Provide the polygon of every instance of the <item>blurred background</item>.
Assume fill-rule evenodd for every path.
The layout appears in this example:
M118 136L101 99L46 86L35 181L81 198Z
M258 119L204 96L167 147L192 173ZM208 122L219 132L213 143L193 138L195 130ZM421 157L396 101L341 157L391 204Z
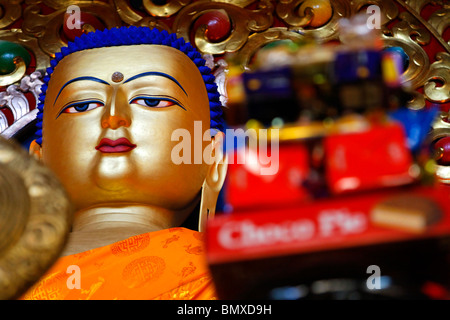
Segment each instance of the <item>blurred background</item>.
M130 25L147 26L176 33L192 43L202 54L216 76L227 123L225 150L229 159L228 175L220 197L215 219L210 221L206 234L209 262L219 295L223 299L272 299L276 300L317 299L450 299L450 216L450 200L447 185L450 181L450 126L448 120L450 101L450 3L445 0L356 0L205 1L185 0L112 0L106 1L0 0L0 136L17 141L26 149L34 138L37 100L45 71L56 51L77 36L98 29ZM68 9L72 4L80 8L81 29L67 29Z

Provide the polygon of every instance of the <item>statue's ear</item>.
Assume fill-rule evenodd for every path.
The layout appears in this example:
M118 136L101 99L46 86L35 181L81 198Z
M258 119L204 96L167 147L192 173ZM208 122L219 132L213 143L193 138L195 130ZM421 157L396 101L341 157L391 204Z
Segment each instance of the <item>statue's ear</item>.
M42 147L35 141L37 140L33 140L30 145L29 150L29 154L36 158L39 162L41 160L42 156Z
M223 149L224 143L224 132L218 132L212 140L210 145L211 155L210 162L205 180L202 187L202 194L200 207L199 222L198 230L201 232L205 231L207 219L212 218L215 213L218 196L223 186L227 171L228 164L226 154Z

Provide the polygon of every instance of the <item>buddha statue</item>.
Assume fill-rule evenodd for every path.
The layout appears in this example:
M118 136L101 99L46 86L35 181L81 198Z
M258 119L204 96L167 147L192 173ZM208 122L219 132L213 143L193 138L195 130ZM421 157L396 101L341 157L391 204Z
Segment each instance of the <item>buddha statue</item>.
M219 96L213 75L198 51L176 35L144 27L124 27L84 34L58 52L47 71L40 97L37 138L30 146L30 152L53 171L69 194L75 210L73 225L63 254L42 279L22 296L26 299L208 299L215 297L214 288L203 253L202 231L207 217L214 215L217 199L226 175L227 163L222 148L224 126ZM196 150L190 153L201 152L203 161L196 161L177 163L173 159L174 149L179 143L173 136L173 132L180 129L194 137L199 125L206 130ZM192 221L198 221L198 229L192 226Z

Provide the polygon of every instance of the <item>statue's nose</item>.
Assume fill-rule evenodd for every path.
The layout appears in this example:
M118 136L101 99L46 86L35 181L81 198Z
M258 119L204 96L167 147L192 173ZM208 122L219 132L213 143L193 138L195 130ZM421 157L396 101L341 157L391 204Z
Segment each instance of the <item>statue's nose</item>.
M131 110L125 95L119 90L119 91L112 96L111 99L105 106L104 112L101 120L101 124L102 128L117 129L121 127L129 127L131 124Z
M125 117L124 117L117 115L111 115L104 117L102 121L102 128L105 128L116 129L123 126L125 127L129 127L130 123L130 121Z

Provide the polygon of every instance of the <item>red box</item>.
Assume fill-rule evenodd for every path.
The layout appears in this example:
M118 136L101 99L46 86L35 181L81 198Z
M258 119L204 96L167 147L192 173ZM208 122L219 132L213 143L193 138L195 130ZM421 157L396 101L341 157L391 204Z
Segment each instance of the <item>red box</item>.
M218 215L208 222L206 233L208 262L212 265L238 261L330 250L374 244L395 242L414 239L421 239L446 235L450 235L450 198L449 189L444 186L439 185L434 187L411 186L344 196L316 201L286 208L260 210L255 212L240 212ZM419 198L423 197L433 201L443 210L441 219L421 232L409 231L401 228L381 226L374 222L371 216L375 207L387 199L405 194Z
M411 153L407 145L403 127L394 124L373 127L369 131L345 134L335 134L324 138L325 158L325 168L327 183L332 194L339 194L350 191L372 189L403 185L411 183L415 180L414 173L412 169L413 161Z
M279 146L278 169L274 175L261 175L260 169L262 165L256 151L248 148L240 148L233 154L229 154L230 163L228 167L225 195L226 202L233 207L233 210L247 209L256 210L273 206L275 207L294 203L298 203L309 197L309 191L302 185L309 171L309 157L307 147L301 143L283 143ZM245 161L237 161L245 151ZM271 158L276 161L276 157Z

